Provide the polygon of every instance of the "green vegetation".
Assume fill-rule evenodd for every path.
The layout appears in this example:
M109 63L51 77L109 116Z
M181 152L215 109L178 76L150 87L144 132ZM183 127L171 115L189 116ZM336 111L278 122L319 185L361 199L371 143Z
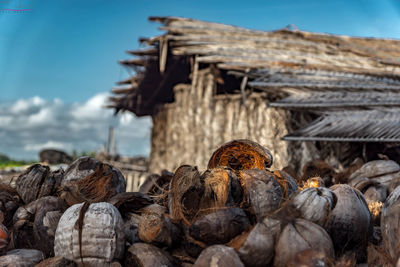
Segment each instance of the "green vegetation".
M3 154L0 154L0 169L4 169L8 167L17 167L26 165L30 165L36 163L36 161L35 161L15 160L10 158L7 156Z

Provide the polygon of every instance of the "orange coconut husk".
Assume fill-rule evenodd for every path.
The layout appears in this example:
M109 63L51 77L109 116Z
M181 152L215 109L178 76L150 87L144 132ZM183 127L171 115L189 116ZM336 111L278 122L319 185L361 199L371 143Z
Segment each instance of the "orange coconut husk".
M255 168L263 170L270 167L273 162L273 158L271 153L269 150L257 143L249 140L243 139L239 139L224 144L217 149L212 155L209 161L208 165L208 169L212 169L221 166L226 166L231 168L236 171L239 171L245 169L253 169Z
M239 206L243 199L243 190L240 184L240 182L235 173L228 168L224 167L218 167L213 169L205 171L202 176L202 180L204 183L204 193L201 201L199 213L198 215L207 213L212 212L221 208L231 206Z

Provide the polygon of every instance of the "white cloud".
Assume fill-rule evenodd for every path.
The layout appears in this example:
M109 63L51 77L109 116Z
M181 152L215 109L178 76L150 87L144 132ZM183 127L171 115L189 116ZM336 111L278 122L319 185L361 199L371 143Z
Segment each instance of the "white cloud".
M129 113L123 113L117 117L113 117L113 111L103 107L108 97L108 93L100 93L82 103L67 104L58 99L47 101L39 97L35 97L27 99L20 99L14 102L0 104L0 136L2 140L0 144L0 152L19 159L30 159L37 158L38 152L44 148L53 148L62 149L70 153L74 150L81 151L91 151L101 149L106 141L110 124L114 126L118 153L125 155L148 155L150 148L150 135L151 121L149 117L139 118Z

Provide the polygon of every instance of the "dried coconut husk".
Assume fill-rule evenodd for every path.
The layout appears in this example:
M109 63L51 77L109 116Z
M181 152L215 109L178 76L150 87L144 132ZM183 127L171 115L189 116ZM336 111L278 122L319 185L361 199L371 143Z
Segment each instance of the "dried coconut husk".
M204 183L204 193L200 205L200 209L198 215L202 214L206 214L214 211L224 207L233 206L239 206L243 199L243 190L237 177L234 172L229 169L225 167L220 167L204 172L201 179Z
M393 267L392 266L394 265L387 251L385 251L382 247L371 244L369 244L367 249L368 253L368 262L367 260L368 266Z
M31 166L17 178L16 183L16 189L21 198L25 204L27 204L33 201L42 197L54 194L59 186L63 177L64 171L61 169L55 172L51 172L49 167L38 164L35 164Z
M54 245L54 237L58 222L66 208L64 204L59 198L51 196L47 196L32 202L25 206L18 209L14 216L14 225L11 234L11 248L19 248L32 249L30 248L40 249L46 256L50 256L54 255L53 249Z
M179 241L180 237L180 231L178 227L174 225L171 221L166 215L167 209L163 206L157 204L153 204L141 210L142 211L141 216L138 227L138 235L141 240L147 243L152 243L159 246L164 246L171 247Z
M195 239L209 245L212 244L223 244L229 242L233 238L244 231L250 228L250 223L248 218L243 210L239 208L235 207L229 208L224 208L199 218L190 225L189 230L189 235Z
M56 257L54 257L46 259L40 262L39 264L35 265L35 267L75 267L78 265L73 261L72 261L60 256Z
M190 236L189 231L189 227L185 225L183 225L182 228L183 228L184 236L182 243L183 247L190 257L197 258L200 254L207 246L205 243L194 239L194 238Z
M42 252L38 250L34 249L17 249L9 251L8 251L6 255L0 257L0 266L4 267L8 266L19 267L34 266L38 263L42 261L44 258L44 256Z
M268 265L273 258L274 254L275 238L274 232L269 229L266 224L262 223L257 223L253 228L237 236L229 242L229 246L235 249L241 260L246 266L253 266L255 267Z
M9 240L9 237L8 230L0 221L0 256L2 256L6 251Z
M308 220L319 225L323 227L326 223L329 217L331 212L334 208L338 199L330 189L322 187L318 188L308 188L298 192L290 198L288 205L291 205L292 207L300 212L300 217L304 219Z
M273 173L275 177L275 178L281 186L283 190L283 195L284 199L289 199L292 194L298 191L298 187L296 182L294 178L291 177L287 172L280 170L275 170Z
M385 202L382 209L381 218L381 230L383 239L383 243L386 250L389 254L393 262L397 260L400 256L400 242L399 238L400 228L400 187L397 187L389 196Z
M263 170L270 167L273 162L273 157L270 151L264 147L257 143L246 139L237 139L224 144L217 149L212 155L209 161L208 165L208 169L212 169L220 166L224 166L229 167L236 171L251 169L257 168Z
M162 194L166 189L168 192L168 188L174 174L166 170L162 170L161 175L155 174L153 174L149 175L140 187L139 190L140 193L146 194L150 196L156 196Z
M375 180L370 180L372 179L361 177L363 178L358 178L351 180L350 185L359 190L363 193L364 198L366 201L371 214L374 225L380 225L380 216L383 203L386 199L388 194L388 190L386 186Z
M321 177L318 176L310 178L305 181L304 180L300 186L300 190L303 190L308 188L312 188L325 187L325 183L323 181Z
M192 221L198 212L200 206L200 202L203 195L204 189L199 172L198 173L197 167L193 167L188 165L183 165L178 168L175 173L172 179L169 187L168 200L168 204L169 212L171 219L175 222L183 221L186 225L190 225Z
M18 195L17 194L16 190L7 185L0 183L0 223L3 223L5 226L10 228L12 225L12 219L16 211L21 203L20 204L20 199Z
M202 252L197 259L193 266L194 267L207 267L211 266L216 267L244 267L244 264L243 264L233 248L227 246L221 245L213 245L202 251Z
M117 194L125 192L126 188L126 180L119 170L108 164L100 163L96 170L83 179L68 183L68 185L63 186L60 193L60 197L70 206L84 202L100 202L107 201Z
M332 241L327 232L320 226L304 219L295 219L284 226L275 247L274 266L278 267L285 266L299 253L307 249L314 249L322 252L329 258L334 258L334 250Z
M333 168L328 164L324 161L319 159L317 160L311 161L307 163L306 164L303 168L303 172L302 181L306 181L308 178L317 176L321 177L327 187L333 184L333 179L337 174Z
M361 192L358 190L348 185L341 184L335 185L330 188L337 197L337 202L329 217L326 228L332 239L337 255L342 255L349 252L355 252L358 262L364 262L366 259L366 251L368 240L368 238L372 232L372 228L371 215L369 211L368 206Z
M157 247L150 244L142 243L136 243L131 245L126 253L125 260L125 266L154 267L171 267L176 266L176 263L172 257L168 253L161 249Z
M374 181L378 182L383 185L389 188L390 184L393 180L399 179L400 175L400 165L393 161L389 160L377 160L371 161L366 163L349 177L349 184L353 180L361 178L367 178ZM389 193L391 192L389 189Z
M124 217L125 214L133 212L137 212L141 209L145 207L154 203L154 201L148 196L142 193L138 192L124 192L116 195L111 198L108 202L112 204L119 210L120 214Z
M123 225L126 241L129 245L132 245L133 243L140 242L140 240L138 234L138 228L141 217L141 216L135 213L134 213L129 212L124 214L124 227Z
M61 186L65 186L75 182L84 178L91 174L100 166L101 162L96 159L90 157L84 156L85 157L80 157L73 162L66 170L63 179L61 183Z
M311 267L316 266L331 267L335 267L334 260L334 259L328 257L325 252L324 252L320 250L312 249L307 249L298 253L287 263L287 267Z
M239 178L241 181L245 194L245 202L242 206L246 209L249 209L256 217L258 222L262 221L265 216L279 208L280 204L284 201L283 196L283 190L281 186L272 173L264 170L254 169L250 170L246 170L240 171Z

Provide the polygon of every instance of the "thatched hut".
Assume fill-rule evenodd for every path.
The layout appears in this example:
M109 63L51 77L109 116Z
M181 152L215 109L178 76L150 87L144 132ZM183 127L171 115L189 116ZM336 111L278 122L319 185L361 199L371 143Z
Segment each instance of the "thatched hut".
M135 70L136 75L118 83L118 87L114 88L110 106L118 111L129 111L139 116L151 116L153 121L150 170L159 171L164 168L171 170L184 163L196 164L204 169L213 150L225 142L235 138L247 138L257 141L270 149L276 159L274 167L279 168L290 165L296 169L311 159L321 158L338 167L361 154L364 142L400 142L399 113L397 107L400 103L400 41L387 39L359 38L306 32L288 28L269 32L252 30L226 25L176 17L151 17L150 20L162 23L160 29L166 32L160 36L139 40L148 46L144 49L127 52L135 58L121 61L121 64Z

